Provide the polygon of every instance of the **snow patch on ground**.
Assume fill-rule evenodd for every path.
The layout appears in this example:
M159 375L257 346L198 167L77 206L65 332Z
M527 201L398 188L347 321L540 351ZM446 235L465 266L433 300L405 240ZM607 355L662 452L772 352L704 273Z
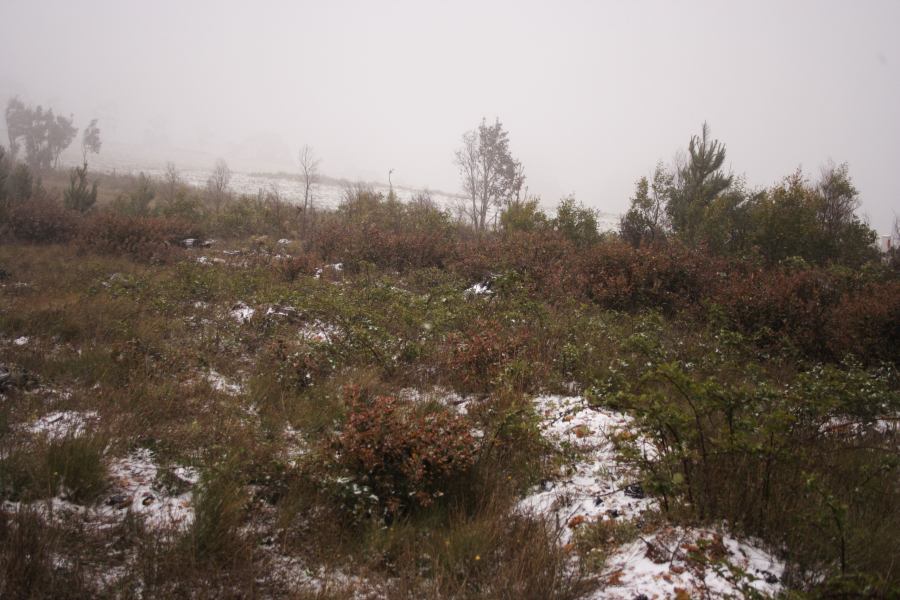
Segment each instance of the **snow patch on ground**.
M23 428L28 432L37 435L44 435L49 441L54 441L69 437L75 437L83 435L89 425L99 420L99 415L94 411L55 411L40 418Z
M601 519L633 519L656 504L653 500L645 497L639 485L635 485L636 473L621 462L614 440L616 436L635 438L631 418L626 414L606 409L591 407L582 397L540 396L534 400L537 413L542 419L541 428L543 435L560 450L573 453L575 458L562 468L558 478L536 487L518 506L521 512L546 516L557 525L561 543L569 543L573 529L579 523Z
M316 269L315 278L321 278L323 274L327 271L342 272L344 267L343 268L343 263L332 263Z
M27 336L21 336L13 340L13 344L17 346L23 346L27 345L30 340L31 339Z
M593 596L592 600L631 600L642 595L648 599L681 597L702 598L742 597L751 589L766 596L773 596L780 592L785 565L753 544L739 541L725 534L708 529L696 528L665 527L648 538L640 539L624 546L607 559L603 578L606 584Z
M870 431L881 435L900 434L900 415L895 415L891 417L886 416L868 421L851 417L832 417L818 429L821 435L856 437Z
M339 327L317 319L306 323L299 329L299 337L303 340L324 343L332 343L338 338L343 335L343 330Z
M270 558L270 580L289 590L294 594L304 593L313 597L328 597L335 596L351 598L355 600L371 600L385 598L387 594L379 585L357 575L348 574L340 569L327 570L323 568L312 569L300 558L276 555Z
M192 488L199 482L199 473L191 467L177 466L170 470L171 480L177 483L177 487L187 491L171 492L164 490L159 481L160 469L154 461L150 450L140 448L125 457L113 460L107 467L111 483L109 492L101 504L93 506L78 505L59 496L27 504L6 502L2 505L5 511L16 511L28 506L47 520L70 515L79 515L89 527L103 528L119 523L130 512L141 516L148 527L155 529L183 529L193 521Z
M242 383L236 383L220 374L214 370L210 370L207 375L207 379L211 387L216 391L232 395L240 395L244 390Z
M477 283L471 286L465 290L465 295L488 295L493 293L489 282L485 283Z
M109 517L124 516L128 510L135 514L141 515L148 526L156 529L169 527L184 528L193 521L192 492L188 491L178 494L171 494L159 489L157 484L160 469L154 461L151 451L145 449L139 449L125 457L114 461L110 466L110 475L113 482L113 492L101 510L102 514ZM171 474L185 487L193 487L199 480L199 473L193 468L180 466L172 469Z
M226 262L224 259L217 257L200 256L196 258L196 262L203 265L222 264Z
M296 466L301 458L309 453L310 449L303 433L290 425L288 425L284 428L283 435L285 442L283 446L283 455L287 463L292 467Z
M249 322L255 313L255 309L251 308L244 302L240 301L235 304L230 311L230 315L239 323L243 324Z

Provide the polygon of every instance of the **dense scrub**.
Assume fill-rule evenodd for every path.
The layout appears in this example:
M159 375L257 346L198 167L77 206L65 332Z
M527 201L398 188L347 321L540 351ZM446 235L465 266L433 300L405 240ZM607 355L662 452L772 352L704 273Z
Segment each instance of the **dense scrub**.
M305 214L273 198L240 199L217 207L186 191L145 205L104 203L85 214L65 209L50 189L10 200L0 209L0 368L0 492L4 505L0 530L1 593L14 597L36 595L279 596L302 589L312 597L350 597L355 589L384 597L494 597L577 598L608 583L601 558L611 545L632 539L660 523L718 525L763 540L788 563L784 583L796 594L895 594L899 585L898 456L900 285L891 264L874 261L852 271L838 261L772 260L762 255L718 252L682 239L636 246L614 235L583 236L583 228L541 224L476 234L425 199L407 205L363 189L354 191L337 210ZM523 492L553 479L573 449L553 447L541 435L532 396L580 393L596 406L626 410L635 418L635 430L617 441L659 509L635 522L600 521L567 546L550 524L515 510ZM142 464L154 460L147 506L189 504L194 519L184 526L159 529L135 507L103 529L79 521L65 506L114 506L124 465ZM61 436L34 425L40 417L59 413L92 415L77 435ZM639 452L638 437L653 445L654 453ZM51 519L45 505L62 510Z

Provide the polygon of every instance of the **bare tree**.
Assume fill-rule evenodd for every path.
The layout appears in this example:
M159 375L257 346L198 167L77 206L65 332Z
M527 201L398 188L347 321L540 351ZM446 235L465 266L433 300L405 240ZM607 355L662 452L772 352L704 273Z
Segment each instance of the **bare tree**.
M319 172L318 168L321 160L315 156L313 149L309 145L305 145L300 149L299 156L301 174L304 190L304 199L303 208L304 212L309 211L312 207L315 192L319 179Z
M508 134L497 119L493 125L487 125L483 119L479 127L463 135L463 146L455 153L455 162L459 170L463 187L471 204L468 212L474 228L482 232L490 221L489 213L519 197L525 178L521 164L512 157L509 150Z
M84 164L87 164L87 155L90 153L99 154L102 143L100 139L100 131L97 118L91 120L88 126L84 129L82 137L82 151Z
M218 159L215 164L213 171L207 182L207 190L213 202L217 212L221 210L222 205L229 194L229 185L231 178L231 171L223 159Z
M163 201L168 204L173 204L177 197L178 192L182 185L182 181L174 163L168 161L163 178L162 184L160 187L160 194Z

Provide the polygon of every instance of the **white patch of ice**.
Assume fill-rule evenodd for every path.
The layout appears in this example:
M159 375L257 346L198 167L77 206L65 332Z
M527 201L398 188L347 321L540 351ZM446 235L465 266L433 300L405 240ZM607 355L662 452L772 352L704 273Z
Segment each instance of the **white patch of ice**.
M13 344L17 346L23 346L27 344L29 344L28 343L30 339L28 336L21 336L13 340Z
M620 412L592 407L581 397L541 396L534 400L536 409L542 420L541 427L543 435L560 449L575 453L575 458L561 470L559 478L537 487L517 505L522 512L543 515L556 523L561 543L567 543L571 538L573 528L586 521L617 518L627 519L636 517L653 505L655 501L645 497L639 488L626 489L634 480L635 474L621 462L613 438L617 435L633 435L631 417Z
M46 436L48 440L54 441L68 437L76 437L82 435L90 423L95 422L100 418L96 411L55 411L44 416L29 425L25 426L25 430L33 434Z
M651 536L625 545L606 560L603 578L606 584L591 597L595 600L630 600L642 594L648 598L674 598L680 589L692 598L746 597L741 588L750 587L764 596L773 596L781 591L781 578L784 572L784 564L754 544L739 541L721 532L699 528L664 527Z
M235 304L230 311L231 316L241 324L249 322L255 313L255 310L242 301Z
M286 245L291 243L289 239L283 238L281 239L280 239L276 242L280 245Z

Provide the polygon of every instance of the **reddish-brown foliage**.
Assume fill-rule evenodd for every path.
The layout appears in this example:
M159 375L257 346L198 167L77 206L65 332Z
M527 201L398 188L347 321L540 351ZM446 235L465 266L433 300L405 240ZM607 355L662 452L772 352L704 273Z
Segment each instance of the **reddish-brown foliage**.
M197 227L188 222L169 218L137 217L125 216L114 213L99 213L86 220L80 232L78 240L82 248L99 253L127 255L139 260L154 262L167 260L177 253L178 243L183 239L200 237Z
M33 199L25 202L18 203L9 210L7 225L9 234L15 239L23 242L43 244L50 243L64 243L71 239L76 233L82 220L81 215L73 211L67 210L52 200Z
M477 447L466 418L446 410L423 413L410 403L388 396L380 396L370 400L364 399L358 387L350 387L344 392L349 411L343 431L337 436L336 443L341 462L361 484L368 486L378 498L381 506L390 514L416 507L426 507L439 497L445 494L455 479L466 473L475 461Z

